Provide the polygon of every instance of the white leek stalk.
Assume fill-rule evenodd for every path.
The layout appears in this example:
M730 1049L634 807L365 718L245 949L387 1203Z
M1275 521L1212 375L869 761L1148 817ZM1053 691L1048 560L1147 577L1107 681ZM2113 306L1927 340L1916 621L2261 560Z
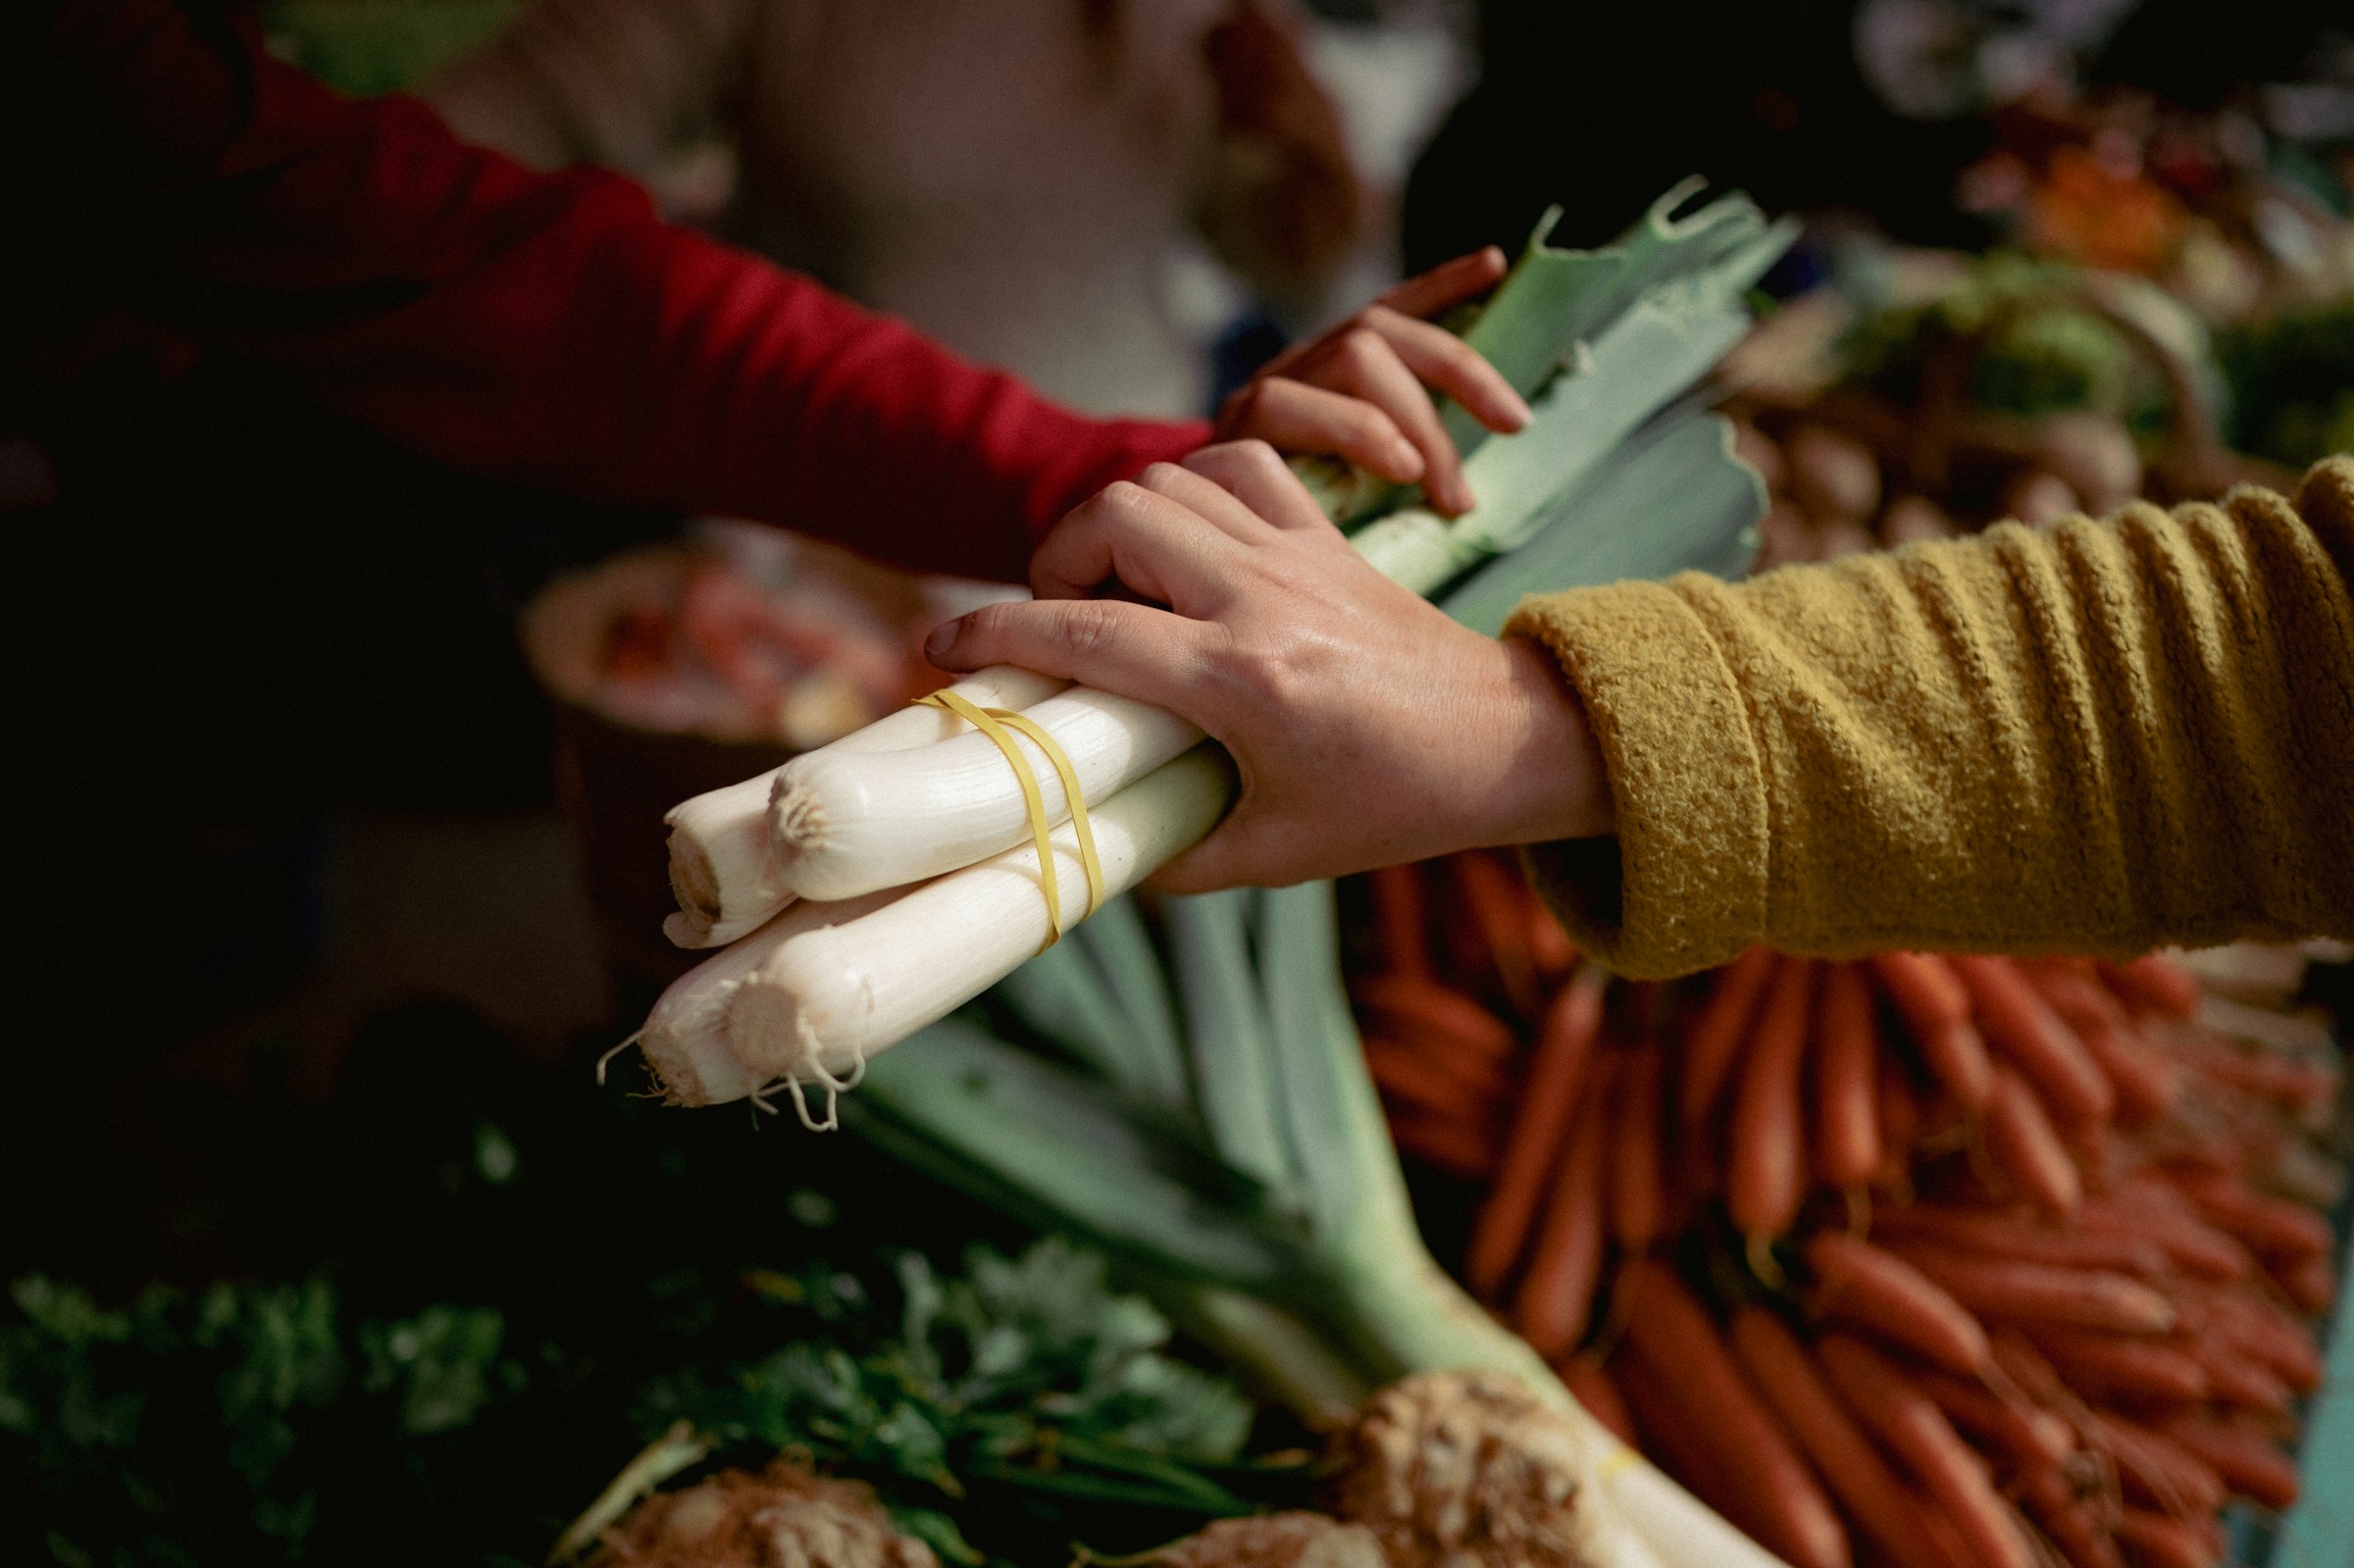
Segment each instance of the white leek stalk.
M1004 754L991 738L960 725L965 733L936 744L886 752L826 750L794 759L776 774L768 821L769 878L804 899L841 899L935 877L1030 841L1032 831L1026 799ZM1025 711L1065 752L1085 802L1109 798L1202 740L1202 731L1173 713L1102 691L1074 688ZM1066 822L1071 814L1060 778L1040 747L1018 733L1013 739L1028 760L1050 823Z
M704 1105L787 1088L812 1126L831 1126L834 1117L811 1118L802 1093L812 1084L831 1095L855 1083L869 1058L942 1017L1018 968L1045 946L1049 930L1035 848L1026 844L909 890L872 893L847 901L797 905L675 982L658 1001L639 1041L668 1101ZM1128 889L1208 831L1224 808L1232 785L1222 754L1204 746L1181 756L1093 809L1090 814L1107 899ZM1067 823L1050 836L1068 920L1087 886L1074 833Z
M784 767L682 802L668 813L670 879L680 910L665 920L665 934L674 944L689 948L723 946L756 930L792 900L795 890L783 879L769 840L770 804ZM803 763L818 757L899 751L923 747L971 731L965 722L940 707L920 705L903 708L794 761ZM967 677L949 689L978 706L1023 710L1050 696L1068 683L1008 666L996 666Z

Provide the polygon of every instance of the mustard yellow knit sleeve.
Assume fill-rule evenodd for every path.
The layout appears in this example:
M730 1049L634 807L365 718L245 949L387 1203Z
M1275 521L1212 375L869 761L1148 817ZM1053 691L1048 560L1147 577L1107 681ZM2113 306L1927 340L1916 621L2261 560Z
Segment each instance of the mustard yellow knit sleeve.
M1529 852L1540 885L1580 942L1623 974L1658 978L1722 962L1753 941L1828 957L1895 947L2118 953L2249 937L2354 933L2354 462L2341 457L2309 474L2295 504L2267 491L2237 490L2220 506L2134 507L2110 522L2073 521L2044 533L2006 524L1976 538L1779 571L1738 585L1697 576L1530 598L1507 630L1546 643L1584 701L1610 774L1618 836L1540 845Z

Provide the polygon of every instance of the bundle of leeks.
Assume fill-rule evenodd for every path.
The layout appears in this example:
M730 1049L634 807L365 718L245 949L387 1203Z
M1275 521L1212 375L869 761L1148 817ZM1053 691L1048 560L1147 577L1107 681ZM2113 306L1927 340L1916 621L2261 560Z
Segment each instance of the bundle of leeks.
M1560 1414L1584 1560L1618 1566L1772 1561L1583 1413L1546 1365L1453 1285L1421 1244L1343 992L1330 885L1163 900L1151 918L1122 892L1216 823L1231 784L1221 758L1175 716L1016 672L992 670L959 686L976 704L1020 709L1062 742L1091 810L1107 903L1042 954L1049 921L1023 805L997 746L938 710L914 708L765 778L689 802L672 815L686 938L716 941L757 927L667 991L641 1037L649 1067L673 1103L705 1104L766 1093L823 1087L833 1125L837 1091L865 1081L841 1106L861 1136L1044 1228L1086 1236L1131 1267L1191 1329L1311 1418L1334 1419L1400 1376L1437 1369L1502 1371L1529 1386ZM1454 523L1366 486L1318 481L1365 556L1473 626L1494 632L1523 591L1742 563L1764 490L1733 458L1724 421L1679 402L1748 327L1744 295L1790 238L1738 196L1677 219L1678 191L1616 245L1587 254L1544 247L1544 228L1466 335L1533 401L1533 425L1468 455L1479 507ZM1012 1042L959 1007L1000 980L994 1010L1039 1047ZM1052 837L1064 888L1082 886L1077 843L1066 822ZM1047 809L1067 818L1051 770L1039 769Z

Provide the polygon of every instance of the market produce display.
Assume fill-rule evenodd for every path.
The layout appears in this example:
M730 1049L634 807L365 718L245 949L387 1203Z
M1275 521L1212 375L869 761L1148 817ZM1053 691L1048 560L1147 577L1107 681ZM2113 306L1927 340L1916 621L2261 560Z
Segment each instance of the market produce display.
M1398 1409L1403 1426L1537 1489L1520 1518L1421 1492L1476 1480L1391 1438L1390 1549L1474 1562L1757 1560L1756 1549L1599 1427L1528 1349L1466 1300L1424 1251L1346 1007L1329 885L1171 901L1151 915L1117 894L1212 826L1228 795L1223 761L1175 720L1092 692L1048 696L1018 714L968 686L948 706L985 733L942 740L929 711L674 814L682 899L714 929L760 905L724 885L761 840L785 895L866 889L843 903L797 902L672 986L638 1042L664 1097L684 1105L787 1093L812 1126L842 1122L903 1158L1040 1226L1086 1237L1137 1273L1187 1329L1308 1417L1346 1422L1370 1395L1419 1372L1487 1373L1488 1383ZM1361 551L1390 574L1491 631L1523 588L1730 561L1760 499L1720 419L1676 402L1748 329L1743 293L1791 238L1736 197L1677 218L1677 191L1619 244L1595 253L1530 249L1466 332L1534 401L1533 424L1469 454L1481 507L1455 523L1338 474L1313 476ZM883 824L860 851L829 857L812 822L846 835L850 805ZM984 1012L939 1020L1002 979Z
M1576 961L1503 856L1468 855L1366 879L1367 966L1352 986L1372 1068L1404 1148L1484 1187L1463 1275L1595 1410L1695 1492L1790 1563L2011 1564L2215 1563L2224 1557L2218 1515L2229 1497L2278 1511L2294 1500L2296 1409L2323 1377L2314 1328L2335 1290L2327 1208L2342 1194L2345 1171L2326 1142L2342 1068L2327 1031L2310 1019L2206 993L2190 970L2159 956L2126 963L1898 953L1834 964L1754 950L1714 974L1672 986L1618 983ZM2301 962L2260 980L2264 1002L2293 991Z

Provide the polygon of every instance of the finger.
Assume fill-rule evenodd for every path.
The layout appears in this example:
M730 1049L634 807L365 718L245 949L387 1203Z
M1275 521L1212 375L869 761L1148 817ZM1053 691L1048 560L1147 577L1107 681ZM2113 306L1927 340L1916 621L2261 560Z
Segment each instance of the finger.
M1385 411L1357 398L1287 377L1272 377L1255 381L1247 392L1250 401L1221 427L1288 451L1337 455L1389 481L1406 485L1423 479L1425 459Z
M1302 370L1339 390L1349 392L1379 409L1394 422L1423 459L1422 486L1433 507L1456 516L1469 509L1473 500L1460 473L1460 461L1430 395L1386 339L1368 328L1359 327L1334 340L1326 357Z
M1153 463L1139 476L1137 483L1182 506L1238 542L1249 544L1263 542L1274 531L1271 523L1231 490L1194 469L1189 463Z
M1377 305L1363 313L1359 323L1383 336L1407 367L1425 384L1454 398L1489 430L1509 434L1524 429L1532 417L1529 407L1497 368L1460 337L1427 322Z
M1065 517L1034 553L1029 570L1032 589L1042 599L1085 598L1113 582L1142 597L1188 612L1213 613L1225 600L1239 544L1224 531L1179 502L1137 483L1123 481L1106 487Z
M1293 531L1338 531L1303 483L1273 448L1261 440L1245 440L1203 447L1185 458L1183 466L1228 491L1258 516L1279 529Z
M1379 296L1376 303L1410 317L1428 318L1494 285L1510 270L1503 250L1492 245L1467 255L1453 259L1398 284Z
M1006 602L986 606L936 628L926 641L926 656L939 668L956 674L1006 662L1192 716L1205 664L1202 652L1208 631L1203 624L1151 606L1107 599L1061 599Z

